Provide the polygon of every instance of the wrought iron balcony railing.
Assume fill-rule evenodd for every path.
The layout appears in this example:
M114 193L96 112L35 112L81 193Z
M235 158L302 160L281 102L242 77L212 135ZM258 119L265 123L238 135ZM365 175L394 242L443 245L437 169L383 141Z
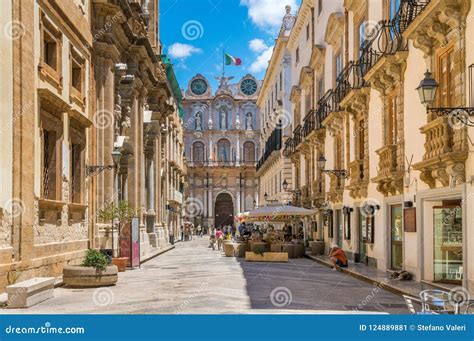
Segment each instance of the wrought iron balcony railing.
M317 120L315 119L317 118L316 113L318 113L314 110L310 110L304 119L303 132L304 137L307 137L316 127Z
M264 152L262 156L258 162L256 167L257 171L261 168L266 161L274 151L281 150L282 146L282 131L281 127L276 127L278 128L275 128L265 144L265 148Z
M425 8L429 4L431 0L401 0L400 8L397 14L398 19L399 31L401 33L403 33L413 21Z
M339 103L336 102L335 99L334 91L330 88L319 101L318 104L317 119L320 123L322 128L322 122L327 118L330 113L335 111L339 111Z
M297 146L302 143L303 137L303 132L302 127L303 126L299 125L295 128L294 133L294 137L295 145Z
M295 152L296 148L295 142L293 138L291 138L291 137L287 139L285 143L285 148L283 152L283 154L285 157L289 157Z
M383 57L388 55L392 55L399 51L408 51L408 44L401 33L400 28L400 18L397 14L393 19L388 21L386 20L380 21L370 34L370 35L363 43L361 47L361 55L358 63L359 65L359 70L361 77L365 76L376 63Z
M344 99L351 90L355 89L359 89L366 85L366 83L363 77L361 66L359 63L351 61L347 65L341 72L337 79L337 84L334 90L334 100L337 105Z

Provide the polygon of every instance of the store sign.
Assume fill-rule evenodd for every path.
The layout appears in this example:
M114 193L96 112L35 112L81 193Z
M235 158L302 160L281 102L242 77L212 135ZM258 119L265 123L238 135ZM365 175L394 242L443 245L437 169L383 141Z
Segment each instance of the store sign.
M404 231L407 232L416 232L416 208L412 207L414 208L406 208L405 207L403 217L404 215Z

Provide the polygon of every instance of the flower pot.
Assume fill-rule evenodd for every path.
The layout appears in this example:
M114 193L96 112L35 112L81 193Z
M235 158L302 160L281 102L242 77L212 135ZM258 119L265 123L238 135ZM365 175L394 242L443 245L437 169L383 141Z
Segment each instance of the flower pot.
M118 271L117 266L113 265L108 265L106 269L102 271L92 267L76 266L65 266L63 269L63 283L68 286L73 287L93 287L108 286L113 285L117 282L118 278Z
M119 272L125 272L128 262L128 257L120 257L118 258L113 258L112 260L112 264L117 266Z
M324 253L325 246L324 241L313 241L311 247L313 256L314 255L323 255Z
M270 248L271 252L281 252L282 250L282 244L271 244Z

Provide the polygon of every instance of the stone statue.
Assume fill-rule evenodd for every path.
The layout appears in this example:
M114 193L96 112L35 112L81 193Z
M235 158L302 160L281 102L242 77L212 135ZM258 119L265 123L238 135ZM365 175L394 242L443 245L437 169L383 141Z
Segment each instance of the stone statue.
M198 112L195 117L196 121L196 130L198 130L198 131L202 130L202 117L200 112Z
M295 16L291 14L291 6L288 5L284 8L286 9L286 13L284 17L283 18L283 23L282 28L286 31L290 31L293 27L295 23Z
M212 115L210 115L209 118L208 122L208 126L209 130L212 130L213 128L213 124Z
M240 116L237 112L236 116L235 127L238 131L239 130L241 129Z
M227 129L227 116L226 112L222 111L220 114L220 128L223 129Z
M218 81L219 79L219 84L216 94L222 94L224 93L231 94L231 91L229 85L229 81L235 78L233 76L229 77L226 77L222 76L223 77L215 77Z
M246 120L246 130L253 130L252 114L251 113L247 113Z

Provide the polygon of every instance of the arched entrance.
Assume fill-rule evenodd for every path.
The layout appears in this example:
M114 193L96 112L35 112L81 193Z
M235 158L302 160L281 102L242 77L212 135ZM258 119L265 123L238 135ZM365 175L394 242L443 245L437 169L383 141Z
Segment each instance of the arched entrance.
M227 193L222 193L217 196L215 204L215 215L214 220L216 228L227 225L232 225L234 221L234 210L232 197Z

